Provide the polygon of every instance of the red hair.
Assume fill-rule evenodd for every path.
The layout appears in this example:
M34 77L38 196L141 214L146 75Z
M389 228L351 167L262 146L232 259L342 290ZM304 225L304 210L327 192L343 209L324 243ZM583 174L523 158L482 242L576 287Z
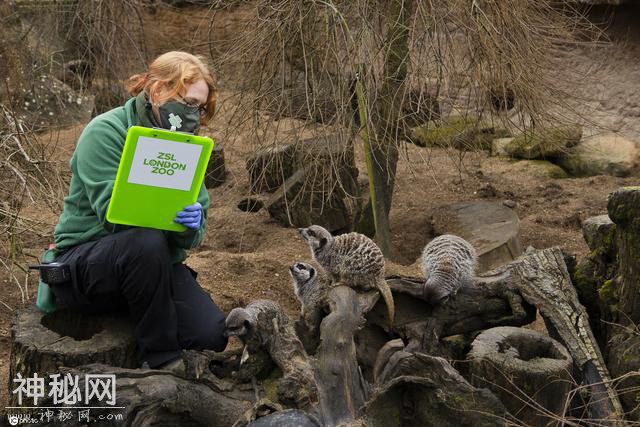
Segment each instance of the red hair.
M176 96L181 92L186 90L186 86L200 79L206 82L209 88L209 93L205 106L206 112L200 122L205 125L214 115L218 93L211 73L203 57L180 51L170 51L159 56L150 64L146 73L133 75L129 79L127 90L131 96L136 96L144 89L148 94L155 93L162 93L156 101L161 103Z

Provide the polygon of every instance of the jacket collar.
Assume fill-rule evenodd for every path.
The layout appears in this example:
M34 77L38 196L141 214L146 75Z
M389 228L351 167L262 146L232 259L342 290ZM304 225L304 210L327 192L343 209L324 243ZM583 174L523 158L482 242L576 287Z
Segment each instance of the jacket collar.
M151 108L151 104L148 99L145 91L142 91L134 98L135 102L134 107L135 107L134 111L135 115L132 118L136 123L142 126L151 128L156 127L158 128L161 127L157 122Z

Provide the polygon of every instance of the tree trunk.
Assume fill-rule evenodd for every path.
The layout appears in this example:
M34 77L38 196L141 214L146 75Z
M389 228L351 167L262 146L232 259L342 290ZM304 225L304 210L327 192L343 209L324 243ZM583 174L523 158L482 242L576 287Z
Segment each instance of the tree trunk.
M371 135L371 148L373 181L375 194L376 206L371 206L371 199L363 215L372 215L372 209L376 209L376 241L387 257L392 253L390 234L389 214L391 207L398 157L398 140L401 130L401 118L409 52L409 22L413 9L413 0L390 0L388 5L386 38L384 42L385 58L382 87L378 98L379 100L373 122L375 126L375 136ZM371 222L367 218L363 218L363 223Z

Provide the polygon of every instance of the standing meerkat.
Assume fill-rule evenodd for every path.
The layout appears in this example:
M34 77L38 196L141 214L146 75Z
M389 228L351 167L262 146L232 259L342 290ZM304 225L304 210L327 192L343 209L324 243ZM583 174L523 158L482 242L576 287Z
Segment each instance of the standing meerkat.
M295 294L301 304L301 318L308 328L311 333L315 333L319 328L322 320L324 307L326 302L326 296L331 284L323 269L314 267L312 264L299 261L289 267L289 271L292 278L292 282Z
M465 240L455 235L446 234L435 238L425 246L421 258L421 264L426 280L424 286L423 293L426 301L434 305L454 294L462 287L472 284L474 279L477 260L477 255L473 246Z
M309 263L298 261L289 267L289 271L292 278L292 283L295 294L301 304L301 311L303 316L310 313L317 308L321 308L323 301L330 286L330 282L324 271L315 267Z
M348 286L367 290L376 288L381 294L387 306L390 325L393 325L395 310L392 294L384 278L385 268L384 257L379 247L369 238L359 233L348 233L334 237L330 232L318 225L313 225L307 228L300 228L299 232L308 243L312 256L322 267L334 282L340 282Z

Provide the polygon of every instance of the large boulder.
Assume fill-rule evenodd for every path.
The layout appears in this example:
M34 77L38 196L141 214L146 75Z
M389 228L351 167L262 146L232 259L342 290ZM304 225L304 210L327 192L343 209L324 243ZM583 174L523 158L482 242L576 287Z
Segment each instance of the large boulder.
M32 85L14 91L13 96L14 108L17 118L34 129L66 126L77 123L85 123L89 121L94 107L94 97L74 91L71 87L49 74L43 74L36 79Z
M560 155L580 142L582 135L582 127L577 126L569 126L550 128L534 129L533 132L522 134L516 137L503 148L509 156L522 159L549 159Z
M558 164L571 175L576 176L611 175L623 177L630 175L638 170L640 151L637 143L615 134L609 133L584 138L580 143L569 150L558 155L554 162Z
M409 141L421 147L432 147L455 148L461 150L490 150L493 139L504 137L508 137L509 133L506 129L500 128L471 117L455 116L436 122L432 122L425 126L412 128L407 135Z

